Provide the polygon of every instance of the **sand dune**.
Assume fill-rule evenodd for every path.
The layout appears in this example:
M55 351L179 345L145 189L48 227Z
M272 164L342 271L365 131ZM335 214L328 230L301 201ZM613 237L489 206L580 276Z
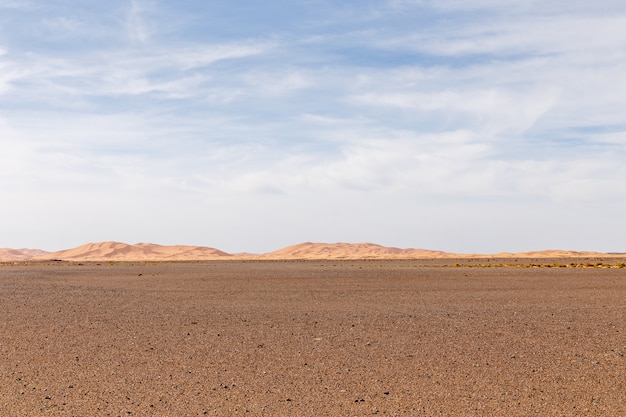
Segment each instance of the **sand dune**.
M181 261L227 259L339 259L426 259L459 258L562 258L611 256L604 253L594 252L582 252L562 250L550 250L514 253L505 252L494 254L461 254L432 250L407 248L387 247L371 243L319 243L307 242L283 248L272 252L261 254L240 253L231 254L209 247L180 245L166 246L149 243L128 244L119 242L100 242L86 244L75 248L53 252L47 252L35 249L0 249L0 260L9 262L43 260L92 261Z
M307 242L300 244L286 247L276 251L261 255L260 258L277 259L431 259L454 258L558 258L607 256L607 254L598 252L584 252L561 250L548 250L513 253L505 252L494 254L462 254L433 250L422 249L387 247L371 243L318 243Z
M213 248L193 246L185 246L181 245L173 246L165 246L147 243L141 243L133 245L117 242L102 242L100 243L90 243L71 249L50 253L34 258L38 260L49 260L53 259L83 261L122 261L145 260L204 260L217 259L231 256L231 255Z
M541 251L537 251L513 253L509 253L505 252L492 255L487 255L489 256L503 258L517 257L518 258L557 258L580 257L585 257L606 256L607 254L598 252L584 251L551 250L543 250ZM486 254L481 256L487 256Z
M0 248L0 260L15 261L28 260L40 256L44 256L49 252L37 249L20 249Z
M448 256L445 252L421 249L404 249L393 247L387 247L370 243L359 243L355 244L347 243L318 243L307 242L300 244L286 247L279 250L262 255L263 258L286 259L357 259L380 258L392 259L399 258L438 258Z

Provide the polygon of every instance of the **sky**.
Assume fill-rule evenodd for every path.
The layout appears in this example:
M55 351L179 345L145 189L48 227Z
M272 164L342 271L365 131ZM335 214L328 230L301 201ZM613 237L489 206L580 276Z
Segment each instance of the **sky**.
M359 0L242 0L234 2L207 0L112 0L105 2L69 0L0 0L0 247L58 250L98 241L144 242L209 246L229 252L266 252L302 242L361 242L462 253L488 253L556 249L626 252L626 3L621 0Z

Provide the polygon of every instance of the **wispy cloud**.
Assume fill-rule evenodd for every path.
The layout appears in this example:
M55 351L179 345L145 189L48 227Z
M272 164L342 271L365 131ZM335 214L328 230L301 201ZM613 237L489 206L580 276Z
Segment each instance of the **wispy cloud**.
M145 43L149 41L151 32L146 22L144 17L147 7L146 3L139 0L130 0L129 9L126 20L127 30L129 36L132 41L141 43Z
M381 41L380 45L384 47L407 48L432 54L447 56L464 55L497 54L502 58L528 54L539 55L572 53L577 54L583 52L600 55L623 46L626 36L621 29L625 25L626 16L529 16L516 22L511 22L505 18L495 18L492 23L477 25L473 22L464 25L448 28L444 27L432 32L417 32Z
M33 2L28 0L2 0L4 1L0 1L0 9L28 9L33 7Z
M8 85L19 80L21 92L25 95L31 92L41 95L52 94L69 94L86 98L97 96L105 96L159 94L173 98L202 95L202 86L213 77L209 66L220 61L244 58L262 53L272 46L270 44L245 42L226 44L189 46L182 49L170 48L159 48L145 52L135 53L128 51L105 51L89 53L80 56L56 57L39 54L26 54L10 62L11 72L6 72L4 84Z
M279 232L276 240L253 242L269 250L292 239L379 240L400 246L433 246L450 251L434 224L450 225L448 241L464 242L467 251L480 251L466 235L480 230L472 223L493 220L495 230L511 229L518 237L541 221L555 244L574 220L559 213L565 207L585 217L601 210L609 220L626 207L624 179L626 84L625 26L626 11L620 3L608 0L593 5L580 1L569 3L565 12L560 2L394 0L357 7L327 2L289 4L270 2L253 9L239 5L192 2L187 4L121 0L102 10L87 6L68 9L42 4L18 11L5 2L0 63L0 187L24 208L43 198L56 216L71 216L92 227L84 212L92 205L117 218L129 218L123 225L102 227L90 241L117 230L121 241L129 230L146 233L153 218L169 219L161 238L220 246L225 241L234 249L236 239ZM521 247L514 236L496 249L534 249L544 244L538 237L519 240L534 247ZM297 213L327 220L302 225ZM183 221L167 214L178 209L187 213ZM236 234L221 223L242 225ZM28 32L21 29L29 20L38 23ZM379 213L394 209L394 215L382 220ZM152 207L154 216L141 216L146 206ZM492 237L507 240L503 232L493 232ZM582 238L569 248L583 248ZM206 213L214 213L217 220L206 220ZM596 244L603 241L588 229ZM202 234L218 239L206 243ZM75 202L75 195L90 196ZM479 244L490 246L486 236Z

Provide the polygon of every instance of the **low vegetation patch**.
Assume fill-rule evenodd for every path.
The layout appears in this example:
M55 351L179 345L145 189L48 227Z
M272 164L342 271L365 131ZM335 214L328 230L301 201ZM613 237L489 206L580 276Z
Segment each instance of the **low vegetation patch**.
M570 263L457 263L451 266L458 267L489 268L600 268L613 269L626 268L626 263L620 262L610 264L601 262L591 263L593 262L576 263L572 262Z

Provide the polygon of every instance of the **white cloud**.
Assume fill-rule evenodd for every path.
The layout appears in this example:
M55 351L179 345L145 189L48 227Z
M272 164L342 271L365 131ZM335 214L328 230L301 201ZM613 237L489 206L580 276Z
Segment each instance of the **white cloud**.
M28 158L30 151L28 144L21 135L9 126L6 120L0 117L0 149L3 149L0 153L0 178L16 178L35 166L24 166L23 162ZM8 182L3 181L3 186L9 186Z
M284 152L273 156L273 160L257 167L240 166L221 182L222 192L237 194L276 192L291 196L306 192L347 191L369 193L389 192L393 194L406 193L424 198L491 199L530 198L556 202L620 201L622 205L624 186L620 185L620 157L594 154L584 157L557 159L539 152L526 158L512 160L500 155L500 147L483 141L481 136L469 131L447 132L438 134L422 135L400 131L340 130L335 124L332 131L316 131L316 135L326 136L327 140L333 141L335 137L340 137L344 144L337 153L315 155ZM254 151L264 158L271 149L258 149Z
M605 133L593 134L591 136L592 140L596 142L612 145L617 145L626 148L626 129L622 131Z
M7 9L28 9L33 7L33 2L28 0L4 0L0 1L0 8Z
M84 22L74 17L64 16L53 16L49 17L46 17L42 20L38 29L49 38L54 38L58 39L65 38L69 38L77 35L82 36L91 32L90 27Z
M416 50L439 55L498 54L505 57L521 54L543 54L566 53L577 54L583 51L592 51L597 55L624 47L626 43L626 35L622 29L626 24L626 16L608 17L552 17L524 19L519 22L502 21L482 26L469 26L450 33L429 35L419 33L407 38L396 40L398 46L404 45Z
M434 92L390 93L370 93L358 96L352 97L350 101L358 105L396 108L407 112L430 113L436 112L446 119L448 124L452 119L457 123L461 123L468 127L472 126L476 129L491 136L506 132L522 133L550 110L555 103L555 94L548 91L534 91L518 92L492 89L463 91L457 89Z
M126 26L128 34L131 40L135 42L144 43L148 42L150 40L151 32L145 20L144 15L147 8L145 3L138 0L130 0L129 8L126 21Z
M211 87L206 85L211 76L207 68L219 61L244 58L263 53L271 46L265 43L242 42L214 45L189 46L181 49L158 48L140 52L98 52L64 58L35 54L16 56L8 55L5 60L10 62L12 72L0 70L0 87L8 88L10 82L19 79L23 96L30 94L42 97L64 96L71 95L87 99L93 95L106 96L157 94L176 99L194 96L210 96L223 87ZM63 106L70 104L63 97Z
M9 60L5 58L8 52L0 46L0 95L7 93L10 89L14 81L20 79L24 71L20 71L17 67L16 69Z
M483 249L492 239L532 245L555 242L575 223L597 211L615 220L626 207L624 118L626 79L625 22L620 5L604 1L596 6L577 1L560 13L553 2L473 1L395 1L390 7L344 10L297 28L281 25L277 33L267 33L269 25L250 24L204 34L204 39L188 37L185 27L171 28L156 4L136 0L113 12L91 37L71 42L94 17L88 12L37 18L49 26L9 40L10 49L0 53L0 178L0 186L19 208L41 218L43 201L49 216L95 231L83 239L149 240L205 243L225 249L248 250L240 243L257 236L281 235L270 242L259 236L254 244L268 250L303 239L370 240L397 245L432 245L445 250L460 250L455 241L470 249L481 232ZM34 37L57 30L71 35L38 42ZM53 225L41 221L31 228L55 237ZM22 216L18 209L2 208L2 219ZM88 212L98 206L103 226L95 225ZM336 17L352 14L361 16L347 24ZM151 229L150 222L163 224L162 235ZM542 232L540 238L525 237L527 230ZM415 12L420 12L420 26L411 22ZM602 239L588 228L588 235L599 243ZM103 32L114 36L116 44L107 42ZM508 250L498 240L496 250Z
M301 71L291 70L292 71L264 73L254 72L246 74L242 79L250 86L263 95L278 96L283 96L312 86L313 82L310 76Z
M490 11L502 13L511 16L516 16L528 14L594 14L612 12L618 10L625 11L624 4L621 0L604 0L591 3L585 0L572 0L568 1L566 9L561 0L526 0L522 1L516 0L388 0L388 4L393 8L404 10L416 7L438 10L446 12L457 11Z
M231 42L223 44L196 46L184 48L180 50L168 51L167 60L162 61L162 65L167 64L172 67L179 68L186 70L205 67L219 61L230 59L244 58L266 52L274 46L274 42L258 41L244 41L240 42Z

